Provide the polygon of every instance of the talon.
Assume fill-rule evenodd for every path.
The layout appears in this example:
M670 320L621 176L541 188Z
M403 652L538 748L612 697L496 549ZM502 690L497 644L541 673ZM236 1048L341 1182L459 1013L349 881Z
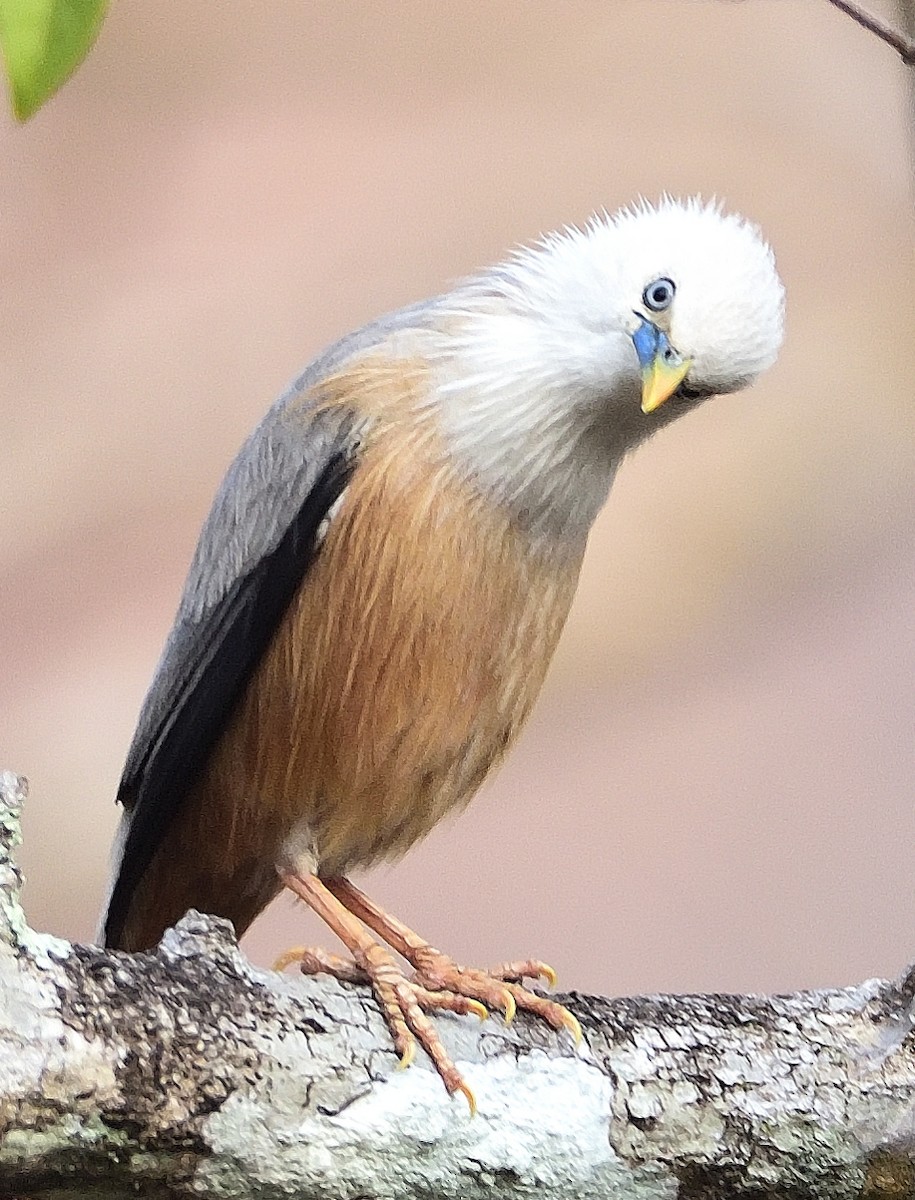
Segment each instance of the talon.
M580 1023L574 1015L566 1009L564 1009L564 1023L566 1028L572 1036L576 1046L581 1044L583 1037L583 1031Z
M506 989L503 994L504 998L504 1011L503 1018L506 1025L510 1024L513 1020L516 1014L517 1008L515 998L510 990Z
M413 1063L416 1053L416 1040L411 1038L405 1045L400 1057L398 1065L398 1069L406 1069Z
M461 1082L458 1086L456 1090L464 1095L468 1103L471 1118L476 1116L477 1112L477 1101L474 1093L466 1083Z
M277 972L281 972L294 962L300 962L307 951L306 947L301 946L291 948L283 953L274 961L272 969Z
M544 963L540 963L539 975L546 981L548 988L553 989L557 986L558 976L555 970L548 964Z
M468 999L467 1004L469 1012L478 1017L481 1022L487 1020L490 1014L485 1005L473 999Z

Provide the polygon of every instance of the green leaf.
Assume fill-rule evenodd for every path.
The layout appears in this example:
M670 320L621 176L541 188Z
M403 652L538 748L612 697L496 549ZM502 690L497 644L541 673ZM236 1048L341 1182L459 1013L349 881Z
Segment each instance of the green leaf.
M0 0L0 44L10 88L13 111L20 121L27 120L67 80L89 51L98 33L108 5L108 0Z

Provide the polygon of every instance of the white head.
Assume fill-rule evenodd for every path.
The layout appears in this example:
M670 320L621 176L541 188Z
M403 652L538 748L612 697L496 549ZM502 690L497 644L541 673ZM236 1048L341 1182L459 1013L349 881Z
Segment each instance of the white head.
M443 349L437 393L449 442L477 478L522 512L532 526L588 528L603 500L622 456L651 433L710 395L742 389L774 362L782 340L784 295L771 250L753 225L712 205L664 199L656 208L645 203L611 217L597 216L583 229L571 228L548 236L506 262L478 275L442 300L449 317L448 347Z

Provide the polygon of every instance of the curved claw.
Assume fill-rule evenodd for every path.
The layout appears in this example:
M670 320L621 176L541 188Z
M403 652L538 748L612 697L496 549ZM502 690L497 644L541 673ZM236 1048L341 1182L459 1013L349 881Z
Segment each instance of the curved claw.
M504 1011L503 1018L506 1025L510 1024L513 1020L516 1014L517 1008L515 998L510 990L505 989L503 993L504 1001Z
M407 1069L413 1062L416 1055L416 1041L412 1038L405 1045L400 1057L398 1065L398 1069Z
M580 1045L583 1039L583 1032L580 1023L574 1015L566 1009L564 1009L564 1024L566 1028L572 1036L576 1045Z
M540 970L539 973L541 978L545 980L548 987L553 990L556 986L558 981L558 976L555 970L547 963L539 963Z
M464 1095L468 1103L471 1117L475 1117L477 1113L477 1101L474 1093L467 1084L462 1082L458 1086L456 1090Z
M482 1022L488 1019L489 1015L489 1010L481 1002L471 999L467 999L467 1005L468 1011L477 1017Z
M307 948L303 946L290 948L277 957L273 964L272 969L278 972L282 971L294 962L300 962L305 953Z

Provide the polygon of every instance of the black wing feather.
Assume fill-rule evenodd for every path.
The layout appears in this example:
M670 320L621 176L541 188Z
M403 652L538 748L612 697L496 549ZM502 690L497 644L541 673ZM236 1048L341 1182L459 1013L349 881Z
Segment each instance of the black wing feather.
M184 799L198 777L320 547L320 525L349 482L353 468L351 456L338 451L329 460L277 544L246 575L240 576L194 628L194 662L172 707L165 714L140 763L122 784L119 796L134 810L118 874L109 902L104 931L106 945L118 944L133 894Z

